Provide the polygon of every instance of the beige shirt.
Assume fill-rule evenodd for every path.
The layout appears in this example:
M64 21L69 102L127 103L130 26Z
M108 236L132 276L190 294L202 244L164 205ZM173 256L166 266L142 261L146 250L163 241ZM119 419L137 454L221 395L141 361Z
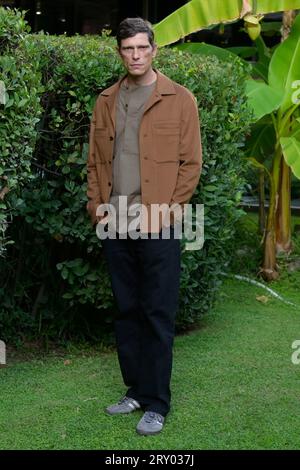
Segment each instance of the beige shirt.
M118 95L116 113L116 127L112 171L113 178L112 181L112 191L110 199L110 203L115 207L117 216L119 216L119 196L127 196L127 200L128 208L141 203L140 159L139 156L139 130L140 124L143 114L145 104L155 88L156 81L149 85L143 86L131 84L128 86L122 81ZM117 224L117 230L121 232L127 231L125 226L126 224L121 224L123 228ZM130 216L126 213L127 225L132 220L137 217ZM122 213L123 217L126 214Z

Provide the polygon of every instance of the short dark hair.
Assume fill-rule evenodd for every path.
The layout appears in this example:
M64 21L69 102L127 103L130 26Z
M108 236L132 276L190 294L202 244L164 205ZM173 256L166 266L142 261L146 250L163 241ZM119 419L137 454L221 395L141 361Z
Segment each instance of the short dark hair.
M154 34L151 23L139 17L134 18L126 18L119 24L116 35L118 46L119 48L121 45L121 41L128 38L132 37L139 33L146 33L149 41L152 47L155 45L154 40Z

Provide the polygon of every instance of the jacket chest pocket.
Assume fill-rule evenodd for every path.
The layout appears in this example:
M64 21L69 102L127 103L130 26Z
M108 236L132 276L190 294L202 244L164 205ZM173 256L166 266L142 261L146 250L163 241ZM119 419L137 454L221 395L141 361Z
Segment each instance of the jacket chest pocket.
M153 126L153 131L154 147L155 151L154 160L159 163L172 162L178 162L179 160L180 127L179 121L156 121Z
M102 162L100 163L106 163L104 162L108 159L111 152L111 147L112 143L110 139L109 132L108 128L104 127L96 127L94 133L94 138L96 154L96 158Z

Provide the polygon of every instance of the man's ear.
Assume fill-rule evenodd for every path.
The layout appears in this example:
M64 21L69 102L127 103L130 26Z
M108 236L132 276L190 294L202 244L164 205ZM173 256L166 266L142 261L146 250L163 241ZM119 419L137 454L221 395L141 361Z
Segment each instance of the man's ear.
M117 54L120 55L118 56L122 58L121 54L120 49L117 45L116 48Z
M158 47L157 44L154 43L153 47L153 51L152 52L153 58L156 57L158 51Z

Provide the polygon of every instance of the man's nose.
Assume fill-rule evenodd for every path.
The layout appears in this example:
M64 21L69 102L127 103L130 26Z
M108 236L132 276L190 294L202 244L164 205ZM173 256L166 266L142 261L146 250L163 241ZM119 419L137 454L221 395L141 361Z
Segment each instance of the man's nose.
M138 59L140 56L140 52L138 48L137 47L133 49L133 57L134 59Z

